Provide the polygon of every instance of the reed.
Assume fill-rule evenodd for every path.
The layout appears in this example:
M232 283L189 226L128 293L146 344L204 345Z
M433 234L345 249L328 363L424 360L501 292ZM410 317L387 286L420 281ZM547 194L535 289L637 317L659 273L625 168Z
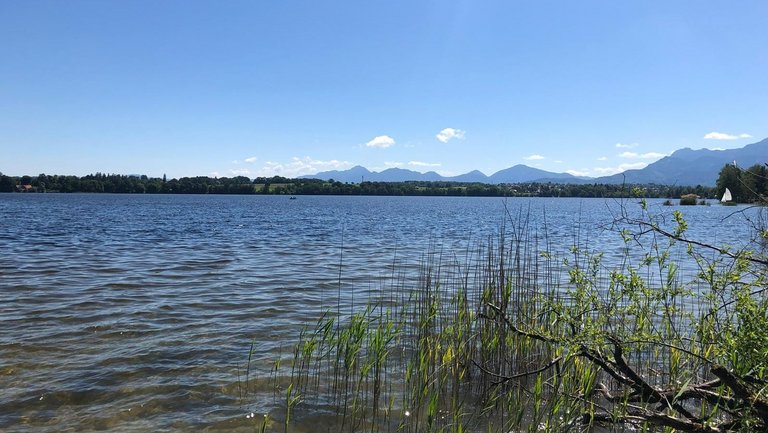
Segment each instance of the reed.
M731 431L765 425L758 404L765 397L768 352L766 266L747 252L712 254L685 240L686 222L677 211L668 223L647 212L643 217L647 227L624 218L614 227L624 242L623 257L608 264L577 232L570 250L557 250L547 238L546 227L532 227L525 218L512 219L495 235L467 250L461 258L435 248L423 254L416 285L394 269L389 287L369 296L354 312L328 311L300 333L290 364L276 362L272 377L275 389L285 389L283 431L291 430L291 414L312 407L332 407L337 423L328 431L428 433L593 431L598 425L612 430L677 431ZM745 403L734 388L726 386L719 367L741 379L750 377L753 403ZM682 273L679 262L690 259L698 268L693 276ZM270 431L266 419L260 429Z

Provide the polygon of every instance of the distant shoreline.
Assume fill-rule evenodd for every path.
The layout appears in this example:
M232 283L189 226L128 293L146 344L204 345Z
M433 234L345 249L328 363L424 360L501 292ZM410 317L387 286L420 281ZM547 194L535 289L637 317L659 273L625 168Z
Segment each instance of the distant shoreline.
M677 198L687 194L694 194L703 199L713 199L717 197L715 188L704 186L583 184L526 182L502 184L471 183L439 181L374 182L346 183L331 180L309 179L293 179L278 177L250 179L244 176L215 178L204 176L170 179L98 173L81 177L64 175L12 176L0 175L0 192L19 193L106 193L129 194L219 194L242 195L286 195L290 196L311 195L405 196L507 197L571 197L624 198L633 197L656 198Z

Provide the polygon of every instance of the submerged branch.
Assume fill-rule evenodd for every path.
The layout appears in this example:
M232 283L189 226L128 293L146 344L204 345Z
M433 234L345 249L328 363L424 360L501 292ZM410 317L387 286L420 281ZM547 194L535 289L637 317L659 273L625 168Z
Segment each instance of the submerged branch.
M531 332L528 332L521 330L512 323L504 313L501 308L491 303L487 303L488 307L492 309L496 313L496 317L501 318L510 330L514 333L521 336L544 342L553 343L558 342L555 339L539 334ZM486 316L488 315L481 314L480 317L492 320L494 320L494 317Z
M499 385L511 380L512 380L541 373L557 365L564 357L560 356L551 361L543 367L537 369L516 374L510 376L492 372L478 363L473 358L472 363L485 374L500 379L492 384L495 385Z

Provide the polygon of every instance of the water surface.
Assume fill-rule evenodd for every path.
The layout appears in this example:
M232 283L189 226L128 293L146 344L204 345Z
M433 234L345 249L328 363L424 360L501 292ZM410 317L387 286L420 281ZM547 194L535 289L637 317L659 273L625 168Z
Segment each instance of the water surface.
M429 252L460 260L479 244L496 239L503 224L506 231L522 230L525 221L541 244L565 252L574 242L607 252L606 260L621 256L622 241L609 227L622 206L636 213L636 202L593 199L521 199L421 197L335 197L227 196L0 194L0 331L0 430L11 432L111 431L130 432L171 431L254 431L246 413L276 410L269 399L244 398L240 384L252 339L257 342L253 375L266 374L275 358L285 354L303 325L314 321L323 310L336 307L339 294L344 308L365 302L373 292L384 291L395 272L401 282L417 279L419 261ZM749 238L745 217L751 214L720 206L682 207L694 238L715 244L737 244ZM672 212L652 201L653 212Z

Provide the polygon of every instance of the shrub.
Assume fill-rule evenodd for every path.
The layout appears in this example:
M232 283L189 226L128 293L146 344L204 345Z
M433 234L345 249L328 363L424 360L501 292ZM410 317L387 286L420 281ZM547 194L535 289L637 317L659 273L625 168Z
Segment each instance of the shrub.
M694 194L687 194L680 197L680 205L695 205L697 204L698 196Z

